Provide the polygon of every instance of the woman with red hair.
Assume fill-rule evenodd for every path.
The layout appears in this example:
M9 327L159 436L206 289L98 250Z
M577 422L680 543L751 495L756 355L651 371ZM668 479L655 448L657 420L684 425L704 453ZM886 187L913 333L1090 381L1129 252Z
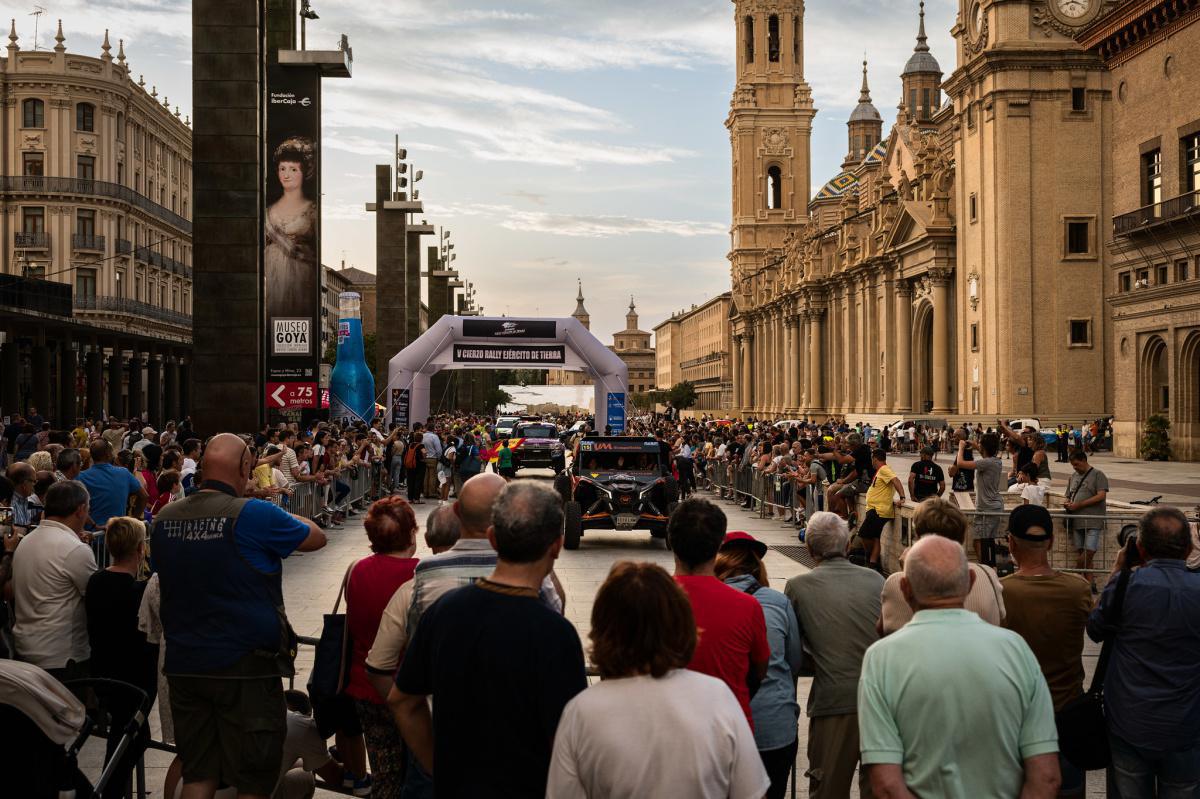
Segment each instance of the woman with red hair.
M369 681L365 668L366 657L374 642L384 608L398 588L412 578L418 560L413 557L416 546L417 521L411 505L403 496L393 495L377 500L367 512L364 523L373 554L357 562L350 571L346 592L348 629L352 644L349 678L346 694L354 699L365 740L372 771L371 794L376 799L395 799L400 796L404 765L403 744L388 708Z

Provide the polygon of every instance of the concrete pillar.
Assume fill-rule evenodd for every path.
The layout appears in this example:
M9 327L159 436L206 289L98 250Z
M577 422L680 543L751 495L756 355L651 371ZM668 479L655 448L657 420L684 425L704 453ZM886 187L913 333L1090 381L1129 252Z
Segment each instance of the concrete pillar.
M76 391L78 367L78 360L70 338L66 337L60 342L59 351L58 415L60 429L71 429L79 415L78 411Z
M50 349L43 343L33 345L31 353L31 371L32 403L43 417L50 418L49 413L52 395Z
M264 14L264 2L229 2L225 0L194 0L192 6L192 130L193 260L193 339L197 361L196 428L201 433L256 430L265 415L261 375L261 357L265 339L261 327L261 304L263 236L261 215L264 199L262 118L266 59L263 24L274 30L271 47L291 46L289 31L296 21L295 11Z
M735 411L740 410L742 406L740 393L743 385L743 377L741 373L741 335L736 335L731 338L730 364L731 369L730 373L733 384L733 396L731 402Z
M190 362L188 363L181 363L178 369L179 397L179 421L191 415L192 401L192 385L191 380L192 366Z
M143 360L142 353L135 348L129 363L128 392L128 399L129 417L139 419L145 408L143 393Z
M87 353L85 360L87 394L85 414L97 418L103 405L103 354L94 343Z
M149 422L157 430L161 431L166 421L163 414L162 395L162 362L157 354L151 353L147 365L147 409Z
M934 414L949 414L952 410L949 400L949 356L950 326L948 276L931 273L933 286L932 293L933 315L932 323L933 365L932 379Z
M912 316L911 285L906 281L899 281L896 285L896 331L897 353L894 380L896 387L896 412L904 413L912 411L912 375L913 371L912 350Z
M0 348L0 411L5 415L10 415L21 412L20 406L20 382L19 378L20 366L19 350L13 332L9 331L5 342Z
M108 405L106 410L109 417L126 417L122 400L124 379L124 356L119 344L116 344L109 359L108 392Z
M163 365L164 373L164 406L163 417L164 421L174 421L178 422L180 417L179 410L178 363L174 355L167 355Z
M390 359L410 342L407 318L409 305L407 271L407 211L395 209L385 209L384 204L393 201L393 173L391 164L378 164L375 173L376 281L376 372L381 382L386 381ZM419 276L416 287L419 291ZM385 388L381 384L377 390Z
M822 316L824 310L818 309L811 312L810 316L809 347L809 357L810 373L809 377L810 409L815 413L825 410L826 406L824 402L823 381Z

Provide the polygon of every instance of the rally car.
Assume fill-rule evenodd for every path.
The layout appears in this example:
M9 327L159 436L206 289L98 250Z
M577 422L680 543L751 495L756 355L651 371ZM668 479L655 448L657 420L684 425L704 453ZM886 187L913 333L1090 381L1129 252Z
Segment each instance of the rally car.
M570 469L556 477L556 487L564 499L565 537L564 546L576 550L585 529L626 530L649 528L652 536L666 540L667 521L678 500L678 487L658 440L653 438L588 436L581 439Z
M565 445L559 440L557 426L551 422L531 421L523 421L516 424L510 438L515 469L528 468L551 468L556 474L565 470Z
M511 438L516 425L521 419L515 416L500 416L497 420L494 429L496 439Z

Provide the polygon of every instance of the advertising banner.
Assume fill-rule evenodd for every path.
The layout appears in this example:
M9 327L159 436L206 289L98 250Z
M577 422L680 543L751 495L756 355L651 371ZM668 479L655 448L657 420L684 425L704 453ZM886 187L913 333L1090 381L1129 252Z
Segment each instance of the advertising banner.
M394 389L391 390L391 421L393 425L404 427L408 427L409 423L410 404L409 389Z
M625 433L625 394L620 392L607 392L607 423L610 428L613 435Z
M518 320L472 319L468 318L463 320L463 336L468 337L491 338L507 337L520 338L541 338L552 339L556 338L556 323L552 320Z
M536 346L485 344L453 344L453 359L455 363L523 364L528 365L558 365L565 363L565 349L563 345Z
M318 404L320 345L320 235L320 76L316 68L273 66L267 68L267 158L265 181L263 320L265 332L265 384L288 384L289 408L315 408ZM268 401L268 408L279 408L278 400Z

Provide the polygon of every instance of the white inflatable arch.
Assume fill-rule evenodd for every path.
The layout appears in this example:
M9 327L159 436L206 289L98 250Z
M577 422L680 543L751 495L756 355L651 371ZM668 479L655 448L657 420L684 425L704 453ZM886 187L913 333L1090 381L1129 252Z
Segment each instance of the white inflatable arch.
M596 429L602 432L608 425L614 434L624 432L628 386L627 367L623 361L574 318L542 318L526 319L445 315L417 339L389 361L387 388L382 396L387 399L392 423L407 427L427 420L430 408L430 377L445 369L554 368L585 372L594 381Z

